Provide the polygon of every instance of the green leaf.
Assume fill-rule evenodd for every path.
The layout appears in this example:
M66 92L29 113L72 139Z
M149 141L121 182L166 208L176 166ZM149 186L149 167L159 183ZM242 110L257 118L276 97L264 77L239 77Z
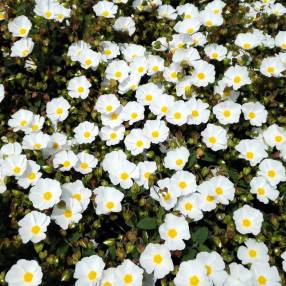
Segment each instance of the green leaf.
M204 243L208 237L208 228L206 227L202 227L198 229L197 229L193 235L193 240L199 244L200 245Z
M155 218L147 217L142 219L137 223L137 227L141 229L148 230L156 229L157 227L157 223Z

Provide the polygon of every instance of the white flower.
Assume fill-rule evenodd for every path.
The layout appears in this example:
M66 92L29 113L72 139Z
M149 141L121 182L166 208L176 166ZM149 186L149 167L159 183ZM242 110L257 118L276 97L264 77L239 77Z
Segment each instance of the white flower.
M136 179L136 183L140 186L142 186L146 189L149 189L149 179L152 174L157 170L157 167L156 162L150 161L145 161L143 162L139 162L137 166L139 170L139 173L140 175L138 179Z
M17 182L19 186L24 187L22 188L26 189L31 185L35 185L36 183L42 175L42 174L43 173L39 172L40 168L40 165L36 164L34 161L30 160L28 160L26 169L22 176L19 177Z
M182 68L180 64L178 63L173 62L170 66L166 67L165 68L163 74L164 79L169 82L173 83L177 83L179 81L178 74L182 72Z
M263 59L260 66L260 72L264 75L268 77L281 77L282 75L282 73L285 69L285 67L281 61L279 57L275 56L276 57L268 57Z
M223 61L221 60L225 59L227 52L227 48L222 45L214 44L208 44L204 49L205 52L208 57L212 60Z
M24 131L27 135L28 133L39 132L41 130L44 124L45 120L45 118L37 114L35 115L33 115L32 121L30 123L27 128L26 127Z
M36 5L34 9L34 12L39 16L41 16L48 20L55 19L57 11L60 5L56 2L53 0L38 0L37 2L36 0Z
M189 195L181 197L180 196L178 203L176 207L176 210L180 211L180 213L187 217L192 219L195 221L197 221L203 218L203 214L200 205L201 207L201 203L202 199L200 195L196 193L194 194Z
M160 119L168 113L171 106L173 105L174 101L174 97L170 95L164 94L157 96L151 103L149 107L149 108L153 114L157 115L157 118Z
M135 101L130 101L123 107L122 116L124 120L124 121L128 121L129 125L131 125L136 122L141 120L144 119L144 112L145 110L143 105L142 104Z
M185 244L183 240L189 240L191 236L190 237L190 232L188 223L185 219L184 217L179 217L170 213L166 215L164 223L160 225L159 230L160 237L165 241L164 245L170 250L182 250L185 248Z
M131 36L133 35L136 29L134 19L133 21L132 17L125 17L121 16L117 18L113 26L113 27L116 31L125 32L126 32Z
M206 270L204 266L200 261L196 260L189 260L181 263L179 267L179 271L178 271L174 280L174 282L175 286L184 286L188 285L193 286L211 286L212 284L207 275Z
M80 202L82 211L84 211L87 207L90 201L91 194L91 190L87 188L85 188L81 180L77 180L75 181L70 183L66 183L62 185L62 194L61 198L66 201L69 199L74 199Z
M188 104L184 101L182 100L178 100L180 101L176 101L169 107L168 112L166 116L166 120L170 123L174 124L175 125L181 126L187 123L189 112Z
M147 74L150 76L157 73L158 72L160 72L164 70L164 59L159 56L155 55L149 55L147 58L148 70Z
M132 62L134 60L138 57L144 57L146 52L146 48L144 46L131 43L124 43L120 48L124 58L128 63Z
M197 188L196 179L195 175L187 171L181 170L180 170L173 174L174 175L170 178L171 182L171 186L172 190L175 190L182 196L188 195L195 192Z
M169 210L174 207L175 207L179 193L170 189L171 186L169 177L164 179L158 180L157 183L158 187L156 186L150 188L150 197L159 202L161 206L167 210Z
M98 3L94 5L93 8L94 11L97 16L101 16L107 18L114 18L116 13L117 13L118 6L111 2L103 0L103 1L96 2Z
M22 144L23 149L34 150L41 150L46 148L49 142L49 135L45 134L44 133L40 131L40 132L28 134L24 136Z
M147 72L147 67L148 63L147 62L147 58L145 57L137 57L131 62L130 66L130 70L131 74L136 75L140 77L144 76Z
M219 286L224 285L225 280L226 282L227 274L225 270L225 264L222 258L217 252L213 251L209 253L207 252L201 252L197 254L196 259L197 261L201 262L204 266L207 272L207 275L212 282L213 282L215 286Z
M116 150L109 153L107 153L101 163L103 170L108 172L112 170L113 168L113 162L120 163L121 160L125 161L127 157L127 155L121 150Z
M223 127L212 124L209 123L205 129L201 132L202 138L203 136L202 140L206 145L206 146L214 151L223 150L227 148L227 133L225 129Z
M286 181L286 175L285 168L281 162L277 160L269 159L264 159L259 165L259 170L257 174L263 177L269 182L271 186L275 186L281 182L282 182Z
M110 59L116 58L120 53L120 51L118 45L114 42L106 41L104 41L101 43L102 47L101 59L104 61L106 61Z
M46 238L46 234L47 228L50 223L50 217L43 213L36 211L31 211L30 213L26 214L24 218L23 218L17 223L20 227L19 229L19 233L23 242L23 243L27 243L28 241L32 241L33 243L37 243L41 241Z
M89 91L89 89L91 86L91 84L85 76L77 76L79 77L75 77L68 81L68 94L73 98L78 98L85 99L88 97L90 89Z
M164 166L172 170L182 170L187 162L190 154L187 148L183 146L180 147L173 150L169 150L167 153L167 154L164 159Z
M254 285L257 286L265 286L263 285L269 286L280 286L281 284L281 279L279 275L279 273L276 266L271 266L266 262L259 262L261 263L256 263L251 265L251 271L253 274Z
M63 148L66 144L67 142L67 138L65 134L57 132L54 132L50 137L50 139L47 148L42 152L48 156L53 154L57 152Z
M215 67L211 64L207 63L207 62L202 60L198 60L198 61L193 62L194 71L192 75L192 81L194 85L200 87L204 87L208 85L209 83L213 83L215 80Z
M219 103L213 107L213 112L218 120L221 124L231 124L238 123L239 121L241 111L241 107L240 104L236 103L231 100L227 100L220 103Z
M5 96L5 94L4 85L2 84L0 84L0 102L2 102Z
M40 210L43 210L48 209L52 207L60 201L60 197L62 192L60 184L57 180L55 180L47 178L43 179L44 178L40 178L36 184L30 190L29 197L30 201L32 201L34 207Z
M86 121L82 122L73 130L75 134L75 138L78 144L85 144L93 142L98 134L98 127L93 123L91 122Z
M11 48L11 57L26 57L32 52L34 45L34 43L32 39L30 38L23 38L13 43L13 45Z
M235 65L227 69L224 75L224 79L227 85L231 87L233 87L234 90L238 90L239 88L243 86L251 83L251 82L247 68L244 66Z
M191 98L191 99L187 101L188 111L189 109L189 114L187 123L189 124L198 125L202 123L207 123L209 119L210 114L210 110L208 109L209 105L201 100L194 97Z
M109 268L103 271L102 277L101 281L99 285L102 286L110 286L114 285L115 286L117 282L116 271L116 269L112 267Z
M64 151L64 150L57 153L56 154L53 160L53 164L54 168L56 168L60 167L59 170L62 171L68 171L76 165L78 159L72 150Z
M11 21L9 22L8 27L9 32L11 32L14 37L27 37L28 34L32 26L32 24L30 20L24 15L22 15L15 18Z
M72 58L70 59L73 61L79 61L80 59L80 57L85 50L90 48L91 47L90 44L87 43L83 41L78 41L78 42L71 44L71 45L68 50L68 54L67 55Z
M175 9L170 5L166 4L167 5L160 5L157 10L158 14L157 18L160 19L165 18L169 19L174 20L177 18L177 14Z
M268 113L264 105L259 102L250 102L246 103L241 106L244 116L245 120L249 120L251 125L256 126L260 126L264 123L266 122Z
M154 272L154 278L156 279L160 279L164 277L171 272L174 268L174 266L171 258L171 254L167 247L164 245L149 243L141 254L140 257L140 263L147 273L150 274Z
M215 198L217 202L227 205L231 201L234 199L235 191L234 185L227 177L219 175L219 176L212 177L212 178L208 180L201 183L198 187L198 191L202 193L204 192L203 189L208 190L210 195Z
M124 125L120 125L118 126L113 128L109 127L102 127L99 133L101 140L106 141L106 145L109 146L115 145L119 143L119 142L123 140L124 136L125 129Z
M150 142L149 138L146 137L142 129L141 129L135 128L137 129L132 129L129 134L125 137L124 143L126 147L127 150L131 151L132 156L133 155L137 155L141 153L146 149L149 149L150 147Z
M20 130L22 131L26 131L31 123L33 119L33 114L31 111L23 109L20 109L14 113L8 121L8 125L13 128L13 131L16 132Z
M112 60L108 65L105 71L106 77L108 80L112 79L116 80L121 83L124 80L128 77L130 69L126 62L122 60Z
M103 271L105 264L102 259L102 258L97 255L93 255L88 257L84 257L79 261L77 262L75 267L74 278L77 279L75 286L94 286L98 285L98 284L101 279Z
M146 84L140 85L136 91L136 92L135 96L138 102L143 105L150 105L155 100L163 94L163 90L157 85L153 83L148 83Z
M132 262L131 260L127 259L123 261L123 263L116 268L116 274L118 286L141 286L142 284L143 274L143 270Z
M78 223L82 216L81 211L82 213L82 207L81 203L77 200L71 198L65 201L65 207L54 206L53 211L51 215L51 219L55 220L56 224L58 224L62 229L66 230L71 223Z
M0 194L3 194L7 189L6 182L6 178L4 175L3 177L3 173L0 169Z
M17 143L19 142L16 142L12 143L8 143L3 145L0 150L0 159L4 159L8 157L8 156L15 155L21 155L22 149L21 144Z
M286 130L276 124L271 124L263 133L263 137L267 145L268 145L271 147L275 147L278 149L285 141L286 143Z
M62 97L52 99L50 102L47 103L46 108L46 112L48 117L52 122L63 121L68 117L69 110L71 106L70 105L68 101Z
M7 282L9 286L37 286L41 284L43 275L41 268L38 263L38 262L34 260L30 260L20 259L19 261L10 268L5 277L5 281Z
M252 233L253 235L257 235L260 233L262 225L263 219L263 215L261 211L251 207L249 205L245 205L235 211L234 210L233 217L237 231L242 234L247 234Z
M263 177L253 177L253 178L250 182L251 190L250 188L251 193L256 194L258 200L266 204L269 203L269 200L273 201L277 199L279 195L279 191L275 188L270 185Z
M240 153L239 157L249 161L251 166L254 166L261 162L264 158L268 157L268 155L266 151L266 145L261 140L257 139L244 139L239 142L235 147L236 150Z
M211 211L215 209L217 205L217 200L215 196L213 194L214 190L210 190L210 189L204 187L200 187L200 184L197 189L197 190L199 193L198 195L197 193L199 203L200 205L200 209L207 212ZM206 186L209 184L204 184L204 182L202 182L201 185Z
M103 125L106 126L113 128L120 126L123 122L123 108L120 106L116 111L109 114L101 114L101 120Z
M22 176L26 169L27 165L27 159L25 155L11 155L1 162L1 172L2 172L4 176L13 176L18 177Z
M242 264L253 264L261 262L267 262L269 261L268 250L267 246L262 242L259 242L254 239L248 239L244 242L245 246L240 246L237 251L237 256L242 262Z
M174 25L174 30L179 33L188 34L193 34L198 31L201 25L200 19L198 18L191 18L181 21L177 22L175 26Z
M167 127L165 122L160 120L147 120L144 125L143 132L143 133L151 142L152 143L159 144L157 143L163 142L168 138L169 132L169 128Z
M86 69L91 68L94 70L98 67L100 60L100 54L88 48L89 49L84 49L81 53L78 59L78 60L80 63L82 68Z
M279 47L284 50L286 50L286 31L279 31L276 36L275 39L275 46Z
M185 19L197 18L199 15L199 11L197 7L193 4L187 3L186 4L177 6L176 11L177 9L178 15L183 16L184 20Z
M220 13L216 14L209 10L210 9L206 9L200 12L200 18L202 25L203 25L209 28L209 27L220 26L223 24L223 20L224 20Z
M236 38L235 43L235 44L245 50L249 50L255 48L261 44L261 40L259 36L254 33L247 32L249 33L239 33Z
M116 96L115 94L104 94L98 97L95 107L95 110L103 114L110 114L116 111L120 106L120 102Z
M108 214L112 212L120 212L122 209L121 202L124 198L124 194L118 190L112 187L99 187L94 190L95 195L96 195L95 199L96 205L96 214L99 215L104 214Z
M286 271L286 251L285 251L281 254L281 258L283 259L282 266L285 273Z
M76 164L74 167L74 169L82 174L87 174L92 172L92 171L96 166L98 162L98 161L94 156L83 151L83 152L78 153L77 156L78 159Z
M252 286L253 284L253 276L251 271L246 268L242 265L235 263L231 263L229 266L230 270L230 274L227 279L224 285L225 286L245 286L247 285Z

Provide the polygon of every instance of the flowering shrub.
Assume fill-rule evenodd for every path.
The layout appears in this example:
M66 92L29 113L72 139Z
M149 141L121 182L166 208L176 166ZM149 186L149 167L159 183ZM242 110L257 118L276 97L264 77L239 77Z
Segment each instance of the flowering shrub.
M0 285L150 286L154 285L195 286L271 286L286 285L286 171L286 109L285 105L286 69L286 9L284 1L267 0L251 1L221 1L101 0L62 0L8 0L0 3L1 34L0 97L1 102L0 187Z

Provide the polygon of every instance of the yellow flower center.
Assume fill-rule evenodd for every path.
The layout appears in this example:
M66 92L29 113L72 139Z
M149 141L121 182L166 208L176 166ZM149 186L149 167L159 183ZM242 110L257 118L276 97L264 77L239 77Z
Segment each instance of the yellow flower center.
M228 117L227 118L231 116L231 112L229 110L225 110L223 113L224 117Z
M56 113L57 115L61 115L63 112L63 108L60 107L56 109Z
M205 74L203 72L199 72L197 75L197 78L200 80L204 80L205 78Z
M169 229L167 235L169 236L167 237L174 238L177 236L177 232L176 229L172 228L173 229Z
M261 196L265 195L265 189L262 187L261 187L257 189L257 194L261 195Z
M106 111L111 112L113 110L113 106L111 105L107 105L106 107Z
M200 280L198 276L196 275L194 275L190 277L189 280L189 285L192 286L198 286L200 284Z
M181 166L183 164L183 160L181 159L177 159L175 162L177 166Z
M127 180L129 177L128 173L124 172L122 174L121 172L120 178L123 180Z
M25 36L27 32L27 29L23 27L19 29L19 33L21 36Z
M31 228L31 232L34 234L38 234L40 232L41 228L37 225L36 225Z
M77 193L75 194L74 195L73 193L72 198L75 199L79 201L81 200L81 194Z
M165 201L169 201L171 198L170 192L168 192L164 194L163 197Z
M199 116L199 112L197 110L193 110L191 113L192 117L198 117Z
M176 77L177 79L177 72L173 71L171 74L171 77L175 79Z
M88 274L88 278L91 282L92 281L96 280L97 276L97 273L94 271L90 271Z
M114 208L114 202L111 201L106 203L106 208L108 208L110 210Z
M36 173L34 172L30 172L27 177L28 177L29 180L34 180L36 177Z
M247 219L243 219L242 221L242 225L247 228L251 226L252 224L250 220L246 218Z
M214 59L218 59L218 55L219 57L218 53L214 52L213 54L212 52L211 58Z
M105 17L108 17L110 15L109 11L105 11L107 10L103 11L102 15Z
M44 193L43 196L44 200L49 201L52 197L52 193L48 191Z
M223 193L223 189L220 187L216 187L215 189L215 193L218 195L222 195Z
M156 72L159 70L159 67L157 66L153 66L152 69L155 73Z
M144 141L139 140L136 142L136 146L140 148L141 147L144 145L143 142Z
M250 43L245 43L241 46L245 49L250 49L252 47Z
M92 63L91 59L86 59L85 61L85 65L88 66L90 66Z
M181 119L182 115L181 112L175 112L174 114L174 118L178 120Z
M105 49L104 52L105 55L108 56L112 54L111 50L109 49Z
M257 254L256 250L252 249L251 250L250 249L248 253L251 258L255 258L257 255Z
M239 84L240 83L242 79L241 76L238 75L233 78L233 82L236 84Z
M102 286L111 286L113 285L109 282L104 282Z
M113 140L117 138L117 134L114 132L113 131L110 135L110 139L112 139Z
M26 57L29 53L29 50L28 49L24 49L22 52L22 56Z
M206 26L209 27L213 26L213 22L211 20L207 20L205 23Z
M206 197L206 200L209 202L213 202L215 198L213 196L209 195Z
M71 166L69 165L71 165L69 161L64 161L63 163L63 167L67 168Z
M118 114L114 113L111 115L111 119L113 120L117 120L118 118Z
M286 49L286 43L283 43L281 46L281 48Z
M272 178L276 176L276 172L273 170L269 170L268 172L268 176Z
M153 261L155 264L161 264L162 260L163 262L163 258L160 254L156 254L155 256L154 254Z
M190 28L186 31L190 34L194 33L194 29L192 28Z
M116 78L120 78L122 76L122 72L118 71L116 71L114 75L115 75Z
M167 113L168 111L168 107L167 106L163 106L161 109L162 114L163 113Z
M251 111L252 112L249 112L248 116L250 119L254 119L256 117L255 113Z
M44 14L45 17L49 19L52 17L52 12L48 11L47 10Z
M42 147L43 146L39 143L37 143L33 145L34 149L36 150L40 150Z
M133 276L130 274L126 274L124 277L124 281L127 285L128 284L132 283L133 279Z
M85 89L83 88L85 87L81 86L80 87L79 86L77 90L78 92L79 93L83 93Z
M30 272L25 272L24 276L23 277L24 282L28 282L26 283L31 282L32 282L33 278L33 274Z
M275 141L278 143L282 142L283 138L281 135L277 135L276 137L275 135Z
M212 273L212 267L208 265L205 265L206 270L207 272L207 276L210 276Z
M28 122L26 120L22 120L20 123L21 126L23 127L27 126Z
M131 112L131 117L132 119L136 119L138 116L138 114L134 112L132 114Z
M142 66L138 68L138 72L141 73L143 73L145 69L144 70L144 66L143 68Z
M191 211L193 209L193 205L189 202L187 202L184 206L184 207L187 211Z
M145 100L150 102L151 100L152 102L153 96L150 94L149 94L145 96Z
M144 177L144 178L148 180L151 174L150 172L145 172Z
M67 218L71 218L72 216L72 211L68 209L64 211L64 216Z
M187 186L187 185L185 181L181 181L179 182L179 186L181 189L185 189Z
M88 139L91 135L91 132L87 131L85 131L83 135L84 137L84 138Z
M89 167L88 163L84 162L80 163L80 168L84 170L85 170Z
M16 166L13 168L13 172L16 174L17 174L21 173L22 169L20 168L22 167Z
M34 126L33 124L31 128L33 132L34 130L34 132L38 130L39 128L40 127L36 124L34 124Z
M151 134L153 138L158 138L159 136L159 132L157 131L153 131Z
M254 158L254 153L250 151L246 153L246 158L250 160Z
M271 74L273 74L275 70L275 68L271 66L270 65L267 69L267 72Z
M209 137L209 141L208 139L209 143L214 144L216 143L217 139L213 136Z
M257 282L261 285L266 285L267 281L266 277L261 275L261 276L258 277Z

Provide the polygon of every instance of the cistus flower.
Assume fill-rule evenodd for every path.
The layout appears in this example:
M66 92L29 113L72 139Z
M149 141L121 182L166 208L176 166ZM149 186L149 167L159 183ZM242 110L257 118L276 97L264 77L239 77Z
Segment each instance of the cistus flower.
M27 37L32 26L32 24L30 20L24 15L14 18L12 21L9 22L8 26L9 32L11 32L12 33L14 37L19 37L24 38L22 37Z
M36 286L41 284L43 275L42 270L37 261L33 260L30 260L20 259L10 268L5 277L5 281L10 285L12 286L13 285L18 286L23 285Z

